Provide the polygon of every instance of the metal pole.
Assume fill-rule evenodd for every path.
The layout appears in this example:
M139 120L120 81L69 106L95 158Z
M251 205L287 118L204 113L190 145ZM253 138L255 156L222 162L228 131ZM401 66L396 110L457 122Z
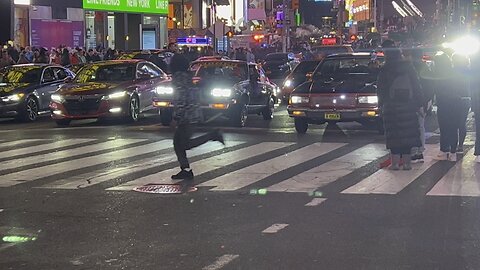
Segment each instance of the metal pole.
M217 45L216 28L216 16L217 18L216 11L216 7L215 3L212 4L213 10L213 17L214 15L213 22L213 30L214 38L213 55L216 55Z
M374 14L373 15L374 25L375 31L379 31L377 29L377 0L373 0L374 9L373 10Z
M283 0L283 9L282 32L282 52L285 53L287 52L287 23L286 25L287 20L286 19L288 10L287 5L287 0Z
M184 15L185 17L184 10L184 0L182 0L181 3L181 23L182 29L185 29L184 20Z

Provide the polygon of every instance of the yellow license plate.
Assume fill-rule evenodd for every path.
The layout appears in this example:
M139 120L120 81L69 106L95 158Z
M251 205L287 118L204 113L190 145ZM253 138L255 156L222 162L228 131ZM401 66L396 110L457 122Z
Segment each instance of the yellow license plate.
M341 119L341 115L336 113L325 113L325 119L328 120L339 120Z

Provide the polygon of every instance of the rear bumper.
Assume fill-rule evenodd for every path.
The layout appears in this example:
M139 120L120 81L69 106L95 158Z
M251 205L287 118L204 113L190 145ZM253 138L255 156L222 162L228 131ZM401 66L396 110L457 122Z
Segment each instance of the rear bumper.
M307 108L297 108L289 106L287 110L290 117L307 119L307 121L314 122L322 122L331 121L342 122L365 121L374 121L380 119L380 116L377 108L366 108L350 110L329 110L323 109L315 110ZM327 117L334 115L340 118Z

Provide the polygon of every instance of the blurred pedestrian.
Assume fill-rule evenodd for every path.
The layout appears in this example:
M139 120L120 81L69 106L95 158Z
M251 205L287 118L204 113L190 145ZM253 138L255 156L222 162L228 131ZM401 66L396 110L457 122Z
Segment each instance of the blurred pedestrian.
M462 110L462 98L454 77L454 71L450 57L446 53L442 53L435 56L434 61L435 91L438 122L440 130L440 153L434 158L439 160L457 161L456 155L458 144L458 133Z
M70 54L68 49L64 47L62 52L60 64L63 66L70 66L71 64Z
M19 56L19 60L18 60L17 64L27 64L31 62L26 58L26 52L24 51L22 51Z
M457 54L452 55L452 60L453 66L455 73L454 80L455 78L455 86L458 90L460 95L461 101L459 111L458 140L457 153L464 154L464 143L466 138L467 132L467 121L471 106L470 74L470 60L468 56Z
M7 50L2 50L0 57L0 69L9 66L14 65L15 63L9 54Z
M199 146L209 141L216 141L224 143L223 135L217 130L213 131L201 136L192 139L195 125L202 121L202 116L199 104L199 93L197 93L192 82L192 74L189 73L189 60L183 55L177 54L172 57L170 68L173 74L172 83L174 90L174 120L176 124L176 128L174 138L174 148L181 170L178 174L172 176L171 178L175 180L193 180L194 176L187 157L186 151Z
M420 134L417 113L422 106L423 96L422 98L421 86L414 67L410 62L404 59L400 50L394 46L391 42L384 43L386 61L378 76L378 92L379 104L383 116L386 139L386 146L391 152L391 164L389 169L394 170L399 170L402 162L404 170L411 170L411 152L412 148L421 146Z
M101 61L101 60L99 56L95 50L91 49L89 49L88 52L87 56L86 54L86 59L87 63L92 63Z

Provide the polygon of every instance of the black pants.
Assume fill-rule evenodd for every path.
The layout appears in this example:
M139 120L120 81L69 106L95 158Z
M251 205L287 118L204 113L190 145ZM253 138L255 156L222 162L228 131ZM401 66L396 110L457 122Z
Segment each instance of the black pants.
M456 153L459 139L459 129L461 117L461 100L457 100L451 103L449 107L439 106L437 113L440 132L440 150L443 152Z
M411 148L391 148L393 149L389 149L391 150L391 154L394 155L410 155L411 153Z
M476 135L475 146L475 150L474 155L476 156L480 156L480 112L475 112L475 119L474 117L475 123Z
M181 124L177 126L174 137L174 149L179 163L182 170L190 167L186 152L186 151L199 146L207 142L216 138L216 132L214 131L198 137L192 139L194 128L192 125Z
M459 129L458 134L459 138L458 145L463 147L465 140L467 132L467 123L468 114L470 111L470 100L468 99L461 99L460 116Z

